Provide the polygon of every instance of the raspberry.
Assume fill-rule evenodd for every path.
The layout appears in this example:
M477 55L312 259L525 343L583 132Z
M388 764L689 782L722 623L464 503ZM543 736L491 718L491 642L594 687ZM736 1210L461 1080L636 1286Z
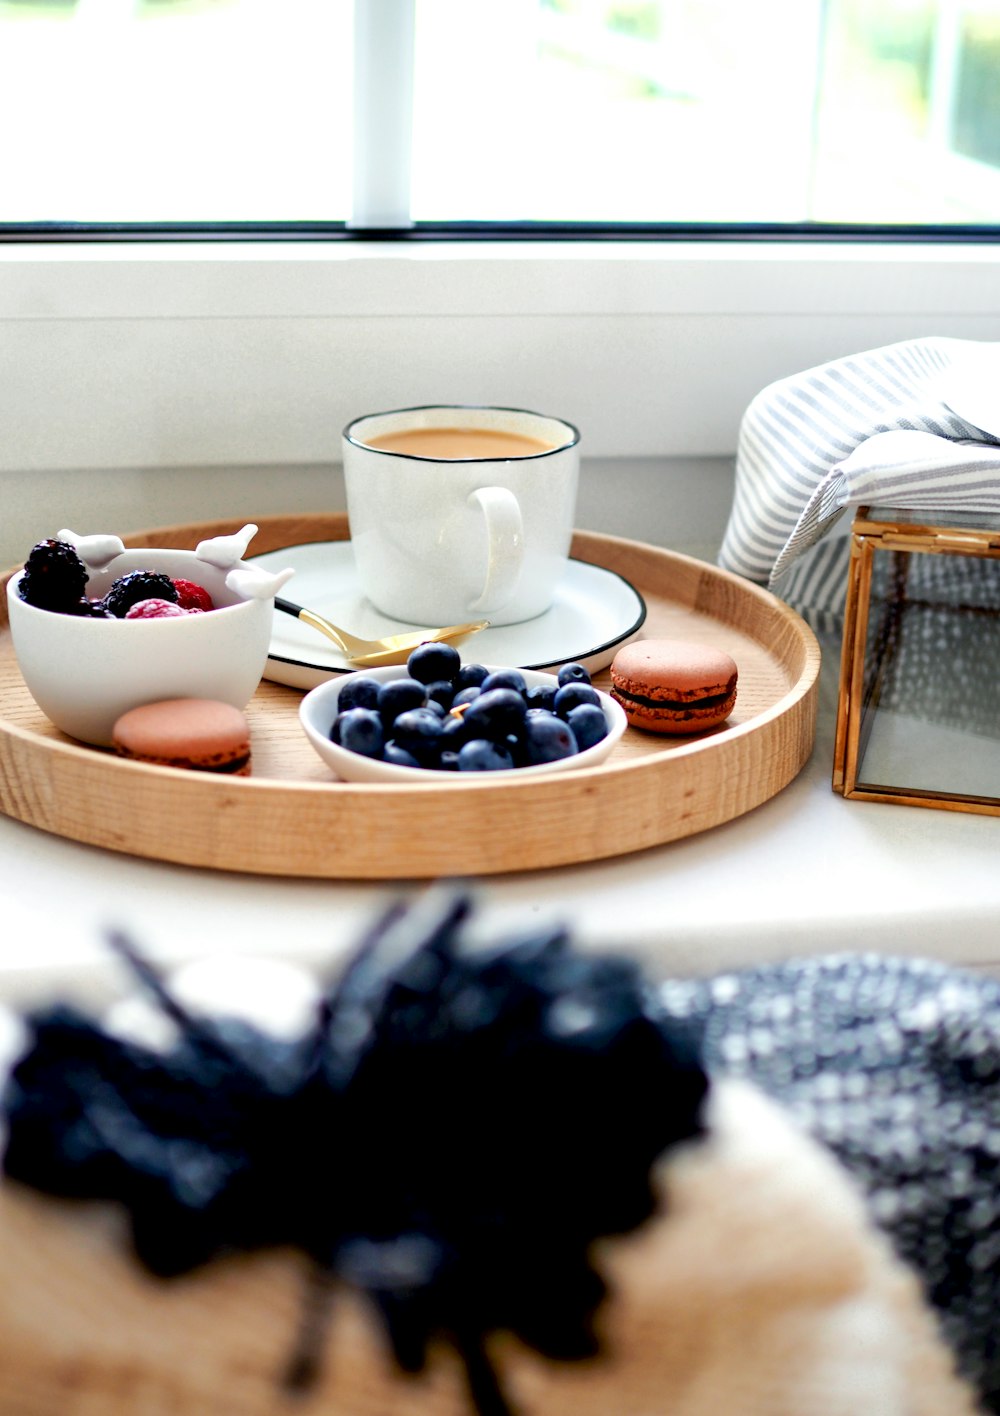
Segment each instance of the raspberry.
M139 601L152 598L157 598L176 603L178 595L170 577L165 574L144 570L137 570L116 579L104 597L103 605L108 614L123 619L130 608Z
M35 545L29 554L19 588L20 597L34 606L60 612L70 612L84 594L88 578L87 570L73 546L50 538Z
M182 578L174 578L172 582L177 592L179 604L186 610L196 609L206 611L214 610L214 604L208 591L201 585Z
M189 612L176 603L158 598L147 598L135 603L126 611L124 618L128 620L137 619L149 619L173 617L186 617Z

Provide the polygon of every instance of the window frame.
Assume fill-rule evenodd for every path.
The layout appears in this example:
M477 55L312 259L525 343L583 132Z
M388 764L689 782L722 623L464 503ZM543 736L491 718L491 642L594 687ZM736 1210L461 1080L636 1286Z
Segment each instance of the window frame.
M869 243L884 244L1000 244L1000 225L981 223L858 223L790 222L714 223L484 221L419 222L381 227L352 221L140 222L0 222L0 244L215 242L389 242L407 244L442 241L458 244L513 241L550 243L605 242L628 244L643 242L751 243L778 242L787 245L818 242L830 245Z

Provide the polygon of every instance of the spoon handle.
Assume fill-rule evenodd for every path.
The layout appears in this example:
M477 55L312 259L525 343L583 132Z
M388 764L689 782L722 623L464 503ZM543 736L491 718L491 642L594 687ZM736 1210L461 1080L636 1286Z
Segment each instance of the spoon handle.
M308 609L276 595L273 601L277 609L298 619L323 633L333 641L348 656L359 642L355 640L353 645L348 642L349 636L345 636L328 621Z

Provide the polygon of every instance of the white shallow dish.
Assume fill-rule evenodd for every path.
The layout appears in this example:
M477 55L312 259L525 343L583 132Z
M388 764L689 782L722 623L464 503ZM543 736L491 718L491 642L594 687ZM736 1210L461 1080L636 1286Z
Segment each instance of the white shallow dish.
M374 760L352 752L330 741L329 735L337 712L337 702L343 686L354 678L367 677L383 682L407 676L406 666L400 665L341 674L316 687L302 698L299 710L300 722L314 748L338 778L345 781L400 784L433 783L460 785L493 780L531 779L540 775L584 769L605 761L628 725L623 710L610 696L597 690L608 726L608 734L602 741L574 756L538 765L491 772L457 772L415 768ZM551 683L556 676L539 671L522 670L528 688Z
M618 648L638 633L646 617L646 603L632 584L617 573L571 558L551 609L531 621L486 629L458 646L463 662L488 662L528 669L553 668L567 662L580 662L593 674L609 664ZM295 572L288 597L362 637L377 638L421 627L384 617L360 592L350 541L331 541L291 546L248 559L248 563L269 572L291 567ZM308 689L352 670L342 653L318 632L290 616L275 613L265 678L295 688Z

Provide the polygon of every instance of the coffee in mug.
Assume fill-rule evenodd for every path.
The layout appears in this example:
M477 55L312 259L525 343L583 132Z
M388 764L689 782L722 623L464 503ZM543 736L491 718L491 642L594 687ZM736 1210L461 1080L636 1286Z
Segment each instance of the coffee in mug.
M368 438L365 445L376 449L441 460L465 460L470 458L491 460L530 456L552 450L554 445L539 438L488 428L460 427L430 427L409 429Z
M406 622L438 626L480 617L502 625L530 619L548 610L566 566L574 522L579 468L579 433L572 423L525 410L441 405L397 410L355 419L343 432L343 454L348 517L361 590L383 614Z

